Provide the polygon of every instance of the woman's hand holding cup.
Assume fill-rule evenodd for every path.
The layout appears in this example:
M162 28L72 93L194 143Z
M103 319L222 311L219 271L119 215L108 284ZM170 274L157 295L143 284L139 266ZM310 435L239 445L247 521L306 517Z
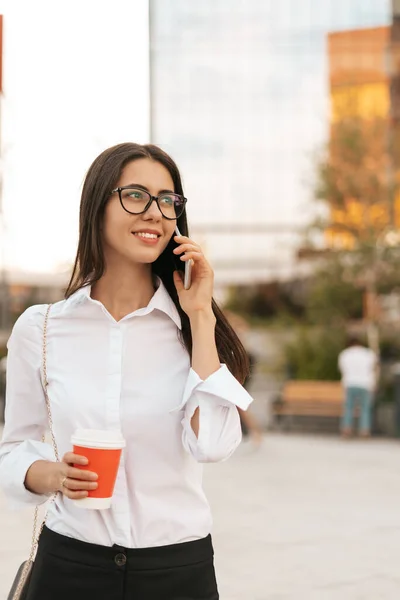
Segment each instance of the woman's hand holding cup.
M85 456L78 455L72 452L67 452L63 457L60 465L61 471L58 478L57 489L67 497L74 500L86 498L88 495L88 491L97 489L98 485L97 481L98 475L93 472L79 468L79 464L83 467L88 464L88 460Z

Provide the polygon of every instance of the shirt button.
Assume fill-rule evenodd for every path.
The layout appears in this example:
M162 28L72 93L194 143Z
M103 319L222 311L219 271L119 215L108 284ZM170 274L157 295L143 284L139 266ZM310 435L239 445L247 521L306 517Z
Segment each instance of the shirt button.
M126 554L120 553L116 555L114 560L117 566L121 567L125 565L127 560Z

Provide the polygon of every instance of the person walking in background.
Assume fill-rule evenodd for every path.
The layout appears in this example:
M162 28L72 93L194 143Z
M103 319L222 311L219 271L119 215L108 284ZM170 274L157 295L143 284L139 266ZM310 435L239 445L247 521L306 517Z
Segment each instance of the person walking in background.
M340 353L338 363L342 378L342 382L345 392L345 398L341 429L342 437L350 437L353 432L354 409L358 402L359 410L359 433L361 437L369 437L371 430L371 421L372 403L373 395L376 385L378 373L378 362L376 354L370 349L365 347L358 339L353 337L348 340L347 348Z

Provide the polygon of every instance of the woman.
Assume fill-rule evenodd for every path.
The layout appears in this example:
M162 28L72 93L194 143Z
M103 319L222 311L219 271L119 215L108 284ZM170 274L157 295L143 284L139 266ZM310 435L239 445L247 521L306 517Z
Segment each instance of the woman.
M156 146L125 143L106 150L91 164L83 188L80 209L80 235L75 266L64 300L52 306L47 335L47 372L55 438L63 459L57 463L49 446L39 441L46 426L47 417L40 372L45 306L33 306L18 319L9 342L6 420L0 452L0 483L14 505L24 506L42 504L55 490L59 492L49 511L39 545L27 600L86 600L90 598L113 600L216 600L218 596L213 564L210 509L202 489L202 463L224 460L237 448L241 437L238 407L246 409L252 400L240 384L247 376L248 366L245 350L212 298L213 272L199 246L188 237L185 202L179 170L171 158ZM72 500L86 497L96 486L97 474L77 468L88 461L71 453L71 434L78 428L121 430L126 441L110 510L80 509ZM193 260L191 288L185 291L180 270L186 260ZM174 235L176 224L183 235Z

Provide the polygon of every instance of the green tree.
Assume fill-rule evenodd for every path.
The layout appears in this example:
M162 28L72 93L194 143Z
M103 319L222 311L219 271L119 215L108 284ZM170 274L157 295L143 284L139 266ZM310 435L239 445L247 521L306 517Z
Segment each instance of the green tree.
M310 380L325 380L332 381L341 379L338 369L338 358L339 352L344 348L345 334L344 329L338 328L303 328L298 329L293 340L284 347L284 352L287 362L288 374L291 379Z
M326 240L331 249L322 260L323 264L316 272L310 299L309 315L313 321L323 318L356 318L361 316L360 312L366 305L365 298L372 299L367 306L374 306L378 293L400 285L400 263L399 236L395 226L395 200L398 190L396 178L391 175L393 171L392 155L388 144L390 124L386 118L363 119L358 116L335 122L332 126L329 142L317 162L314 198L325 206L324 215L309 229L323 231ZM378 351L379 342L377 314L372 311L367 314L369 344Z
M355 286L347 265L343 263L343 257L339 254L334 254L316 271L309 285L308 298L306 313L308 322L312 324L325 324L342 326L350 320L355 320L363 318L363 293L359 286Z

